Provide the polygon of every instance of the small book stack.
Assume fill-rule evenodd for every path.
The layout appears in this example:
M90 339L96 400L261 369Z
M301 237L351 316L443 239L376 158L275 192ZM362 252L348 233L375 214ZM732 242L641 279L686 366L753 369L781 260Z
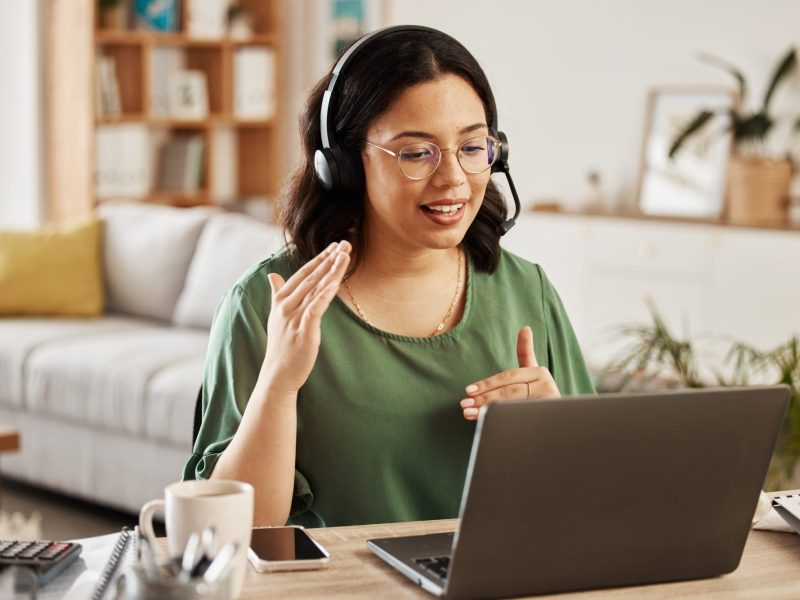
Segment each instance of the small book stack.
M164 144L161 154L159 178L159 187L160 191L190 194L197 192L201 186L203 175L203 158L205 147L205 143L202 135L179 135L170 139Z
M149 194L151 185L151 170L149 154L150 142L147 126L135 123L124 124L104 125L95 129L95 193L98 198L144 198Z
M264 47L246 47L235 50L233 76L234 110L236 118L245 119L269 119L274 115L276 107L275 76L275 55L271 48Z
M96 113L98 118L114 117L120 116L122 112L119 86L116 74L116 69L114 59L108 56L99 56L96 62L95 85L95 101Z

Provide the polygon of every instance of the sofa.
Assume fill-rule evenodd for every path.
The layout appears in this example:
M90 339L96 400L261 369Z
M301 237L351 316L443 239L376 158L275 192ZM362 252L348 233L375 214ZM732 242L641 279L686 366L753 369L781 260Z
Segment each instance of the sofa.
M144 502L163 495L163 486L178 479L190 452L195 401L201 383L210 324L217 301L248 267L268 256L284 245L280 231L253 218L208 207L184 209L149 204L106 202L96 211L101 221L98 255L104 307L100 316L0 316L0 423L17 426L21 434L21 451L3 456L2 475L125 511L138 512Z

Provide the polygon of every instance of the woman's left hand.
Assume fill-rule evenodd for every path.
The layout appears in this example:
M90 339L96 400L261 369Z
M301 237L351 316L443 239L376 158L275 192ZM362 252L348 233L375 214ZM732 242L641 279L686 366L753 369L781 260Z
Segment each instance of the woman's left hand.
M539 366L535 354L532 329L527 325L519 331L517 343L517 352L519 368L507 370L467 386L466 391L469 396L460 402L466 420L477 420L480 406L498 400L529 398L560 398L561 395L549 370Z

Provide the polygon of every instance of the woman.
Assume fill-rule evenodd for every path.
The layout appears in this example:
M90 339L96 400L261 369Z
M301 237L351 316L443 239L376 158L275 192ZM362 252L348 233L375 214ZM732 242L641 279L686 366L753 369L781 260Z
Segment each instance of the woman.
M500 249L498 228L506 219L505 201L490 180L490 169L502 149L488 125L496 122L492 92L481 68L465 48L441 31L400 28L369 43L369 50L352 55L324 113L343 153L358 168L349 191L328 191L314 168L314 153L321 147L321 109L331 73L312 92L302 122L304 162L289 187L282 209L282 223L292 244L248 271L220 302L212 328L203 389L203 423L183 478L221 478L248 481L256 487L255 520L257 525L302 524L307 527L456 517L479 406L504 399L593 392L592 384L570 324L558 296L539 267Z

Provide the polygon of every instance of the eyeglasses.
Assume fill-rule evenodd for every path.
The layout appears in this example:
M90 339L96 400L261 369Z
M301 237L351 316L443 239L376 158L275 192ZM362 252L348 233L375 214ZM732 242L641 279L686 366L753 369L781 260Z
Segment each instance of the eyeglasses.
M461 143L457 150L443 149L431 142L416 142L403 146L397 153L365 139L366 143L396 158L401 172L410 180L422 180L434 174L440 164L443 152L454 152L461 167L466 173L473 174L482 173L491 167L496 161L499 155L502 142L490 136L476 136Z

